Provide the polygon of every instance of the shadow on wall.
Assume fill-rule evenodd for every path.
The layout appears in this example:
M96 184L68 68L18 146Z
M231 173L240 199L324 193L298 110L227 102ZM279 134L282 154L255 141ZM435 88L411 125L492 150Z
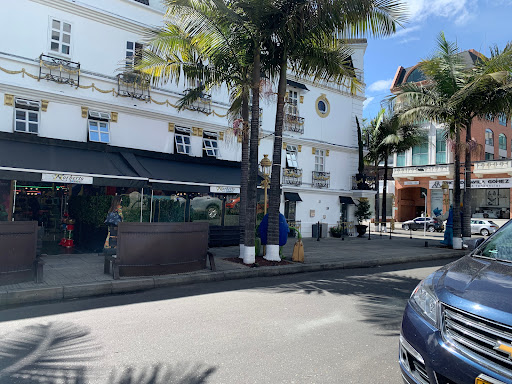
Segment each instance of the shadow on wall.
M91 376L88 372L87 363L100 358L101 345L95 342L88 329L71 323L57 322L45 324L28 326L6 335L0 335L0 383L5 384L79 384L103 382L110 384L202 384L215 372L215 367L209 367L199 364L178 364L173 367L169 367L162 364L156 364L150 367L112 369L108 381Z

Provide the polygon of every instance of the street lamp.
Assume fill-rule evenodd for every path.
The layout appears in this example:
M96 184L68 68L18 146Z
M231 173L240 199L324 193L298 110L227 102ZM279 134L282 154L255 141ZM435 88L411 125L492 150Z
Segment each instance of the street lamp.
M260 166L260 170L264 177L261 183L261 185L264 190L264 213L266 216L267 212L267 191L269 187L270 183L269 177L271 172L272 163L273 162L268 159L268 154L263 154L264 158L260 161L259 166Z

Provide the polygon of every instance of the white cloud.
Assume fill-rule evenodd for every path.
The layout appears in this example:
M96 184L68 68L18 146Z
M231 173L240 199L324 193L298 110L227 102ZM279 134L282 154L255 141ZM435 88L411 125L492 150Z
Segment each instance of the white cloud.
M464 24L466 23L475 16L476 0L407 0L409 19L410 22L417 22L425 19L430 16L442 17L455 20L455 24Z
M374 82L367 87L367 91L370 92L374 92L389 91L390 88L393 80L392 78L384 80L379 80Z
M367 97L365 101L363 103L363 111L374 99L374 97Z

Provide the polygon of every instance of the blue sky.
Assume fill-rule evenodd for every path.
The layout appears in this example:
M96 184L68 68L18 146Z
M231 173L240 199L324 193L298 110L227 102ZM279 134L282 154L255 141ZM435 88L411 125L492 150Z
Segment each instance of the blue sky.
M407 68L430 56L435 52L437 35L443 30L448 41L456 41L460 50L475 49L485 55L489 55L489 47L497 45L502 50L508 41L512 41L512 0L402 0L407 3L409 11L409 21L394 36L376 39L369 38L365 58L366 101L363 113L364 118L372 119L379 112L381 100L390 94L389 89L397 69L400 65Z

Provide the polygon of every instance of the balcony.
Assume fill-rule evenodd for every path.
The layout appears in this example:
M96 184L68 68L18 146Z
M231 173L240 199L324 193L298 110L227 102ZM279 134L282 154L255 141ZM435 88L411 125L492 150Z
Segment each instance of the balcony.
M394 179L400 179L404 178L413 180L416 177L453 177L453 165L426 165L424 166L398 167L393 169L392 175Z
M117 74L118 82L118 92L119 96L128 97L135 99L147 101L151 100L150 99L150 85L149 78L147 75L135 72L128 72L128 73Z
M356 175L352 176L352 190L374 190L375 188L375 177L373 176L359 175Z
M39 81L43 79L56 82L60 84L68 84L72 86L79 86L80 74L80 63L71 61L56 57L41 54L40 57Z
M199 112L204 113L208 115L211 113L211 95L203 93L201 93L200 97L199 97L193 102L185 106L186 109ZM184 92L185 96L189 95L192 91L193 93L195 91L191 89L186 89Z
M283 168L283 184L299 186L302 185L302 177L303 173L302 169L289 168L285 168L284 170Z
M284 123L283 130L286 131L302 134L304 133L304 118L293 114L285 114L284 117Z
M512 160L506 159L504 160L495 160L479 162L474 163L473 173L478 177L482 177L483 175L504 174L512 175Z
M312 174L312 183L313 187L320 188L329 188L330 184L330 172L323 172L313 171Z

